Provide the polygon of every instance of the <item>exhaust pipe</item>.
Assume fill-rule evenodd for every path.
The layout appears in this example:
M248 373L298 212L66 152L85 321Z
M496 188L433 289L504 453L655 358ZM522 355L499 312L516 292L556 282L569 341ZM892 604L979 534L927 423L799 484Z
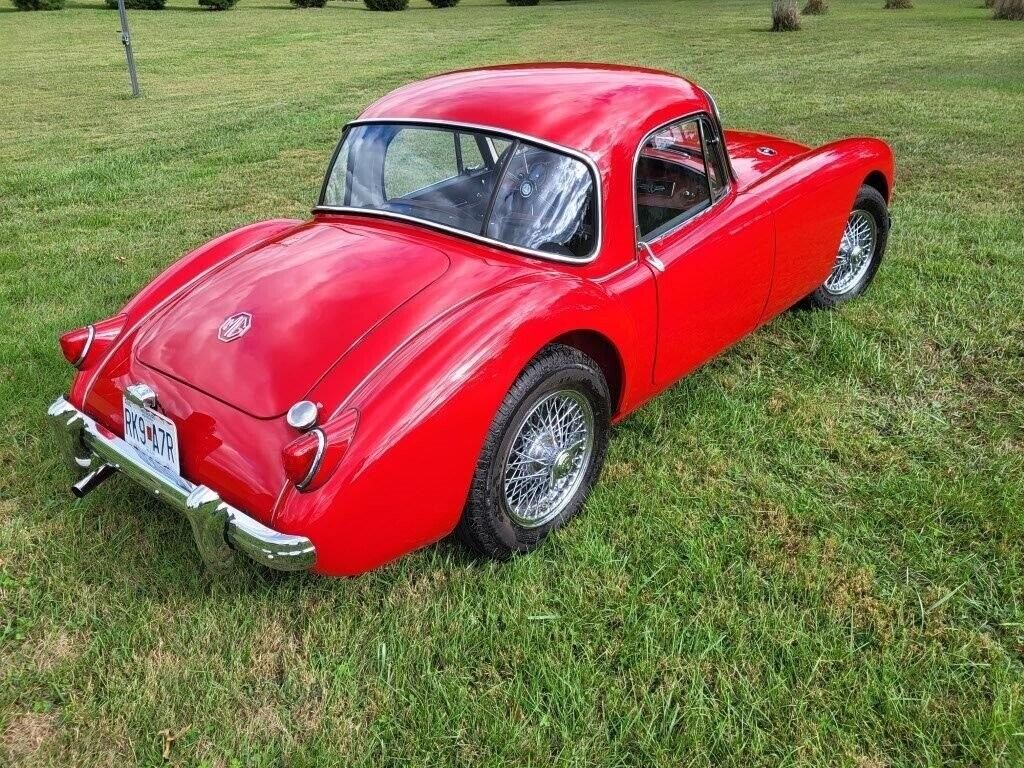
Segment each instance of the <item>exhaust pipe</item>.
M115 467L109 464L103 464L97 469L81 478L80 480L72 485L71 490L74 496L80 499L84 497L111 476L117 471Z

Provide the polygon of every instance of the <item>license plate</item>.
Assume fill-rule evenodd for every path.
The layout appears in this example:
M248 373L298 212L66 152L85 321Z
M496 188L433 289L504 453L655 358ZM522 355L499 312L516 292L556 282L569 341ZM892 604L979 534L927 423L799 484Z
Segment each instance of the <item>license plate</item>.
M135 404L124 398L123 403L125 441L139 452L146 460L160 468L171 472L175 475L180 475L180 466L178 450L178 439L175 424L163 415Z

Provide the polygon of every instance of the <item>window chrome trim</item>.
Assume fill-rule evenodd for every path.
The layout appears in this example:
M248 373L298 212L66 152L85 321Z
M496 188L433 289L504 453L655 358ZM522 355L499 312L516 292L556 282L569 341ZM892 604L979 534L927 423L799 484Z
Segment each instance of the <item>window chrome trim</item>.
M719 107L715 99L710 92L700 86L697 86L707 99L712 108L715 127L718 133L719 153L725 172L731 180L735 180L735 174L732 167L725 142L725 132Z
M488 125L424 118L363 118L351 121L344 126L341 137L331 157L314 212L345 213L373 216L412 223L511 251L555 262L580 265L592 263L600 255L603 244L604 212L604 199L601 173L595 161L587 154L565 146L529 135ZM583 162L591 174L594 185L597 223L595 227L597 236L595 245L586 257L566 257L504 242L486 236L411 216L386 211L348 206L332 206L323 204L328 184L346 133L352 127L376 124L418 125L488 133L515 141L521 141L562 154Z
M704 216L729 196L733 186L727 158L725 172L727 183L717 200L711 199L708 206L683 220L673 227L653 237L643 237L639 231L639 207L636 181L641 153L649 140L657 133L675 124L690 120L712 119L707 110L699 110L672 119L654 128L642 138L635 152L631 179L632 191L635 239L649 251L653 244ZM705 146L703 129L699 126L702 145L702 154L706 155L707 150ZM720 126L717 126L723 153L725 154L724 139ZM708 181L710 195L710 178Z

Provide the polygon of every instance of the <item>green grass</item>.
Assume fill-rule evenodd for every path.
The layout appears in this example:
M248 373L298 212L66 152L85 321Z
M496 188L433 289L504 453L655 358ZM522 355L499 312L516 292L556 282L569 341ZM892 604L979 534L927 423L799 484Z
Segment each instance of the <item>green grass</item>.
M63 13L0 13L0 551L0 765L160 765L164 731L171 733L170 762L182 765L467 765L780 766L1021 765L1024 760L1024 172L1024 25L993 21L976 0L920 0L912 11L882 11L882 0L844 0L791 35L768 34L768 0L580 0L517 10L498 0L468 0L444 12L417 0L406 14L371 14L355 3L333 2L321 11L292 10L280 0L245 0L230 13L208 13L186 3L131 15L144 99L130 100L115 12L72 1ZM898 159L895 225L886 262L869 296L839 313L788 313L667 393L616 429L604 478L583 515L534 555L501 565L475 563L444 542L358 580L283 577L243 564L224 579L203 572L185 521L119 479L77 504L42 424L44 409L70 378L54 342L59 331L112 314L140 286L187 249L224 230L264 217L306 215L342 123L394 86L446 69L495 62L559 59L616 61L664 68L692 76L717 94L727 125L767 130L812 143L852 134L876 134L892 142Z

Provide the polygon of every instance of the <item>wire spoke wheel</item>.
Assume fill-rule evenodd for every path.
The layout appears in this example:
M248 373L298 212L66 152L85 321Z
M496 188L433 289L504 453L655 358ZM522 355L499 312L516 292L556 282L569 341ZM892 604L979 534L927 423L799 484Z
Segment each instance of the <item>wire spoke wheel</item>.
M832 271L823 286L831 294L840 295L849 291L859 284L870 269L878 241L878 230L874 215L862 209L856 209L851 213L844 231L836 261Z
M565 389L550 393L535 403L526 415L511 442L502 473L503 502L508 513L517 524L525 528L541 526L558 516L570 502L584 480L593 454L595 435L593 407L587 397L575 390Z

